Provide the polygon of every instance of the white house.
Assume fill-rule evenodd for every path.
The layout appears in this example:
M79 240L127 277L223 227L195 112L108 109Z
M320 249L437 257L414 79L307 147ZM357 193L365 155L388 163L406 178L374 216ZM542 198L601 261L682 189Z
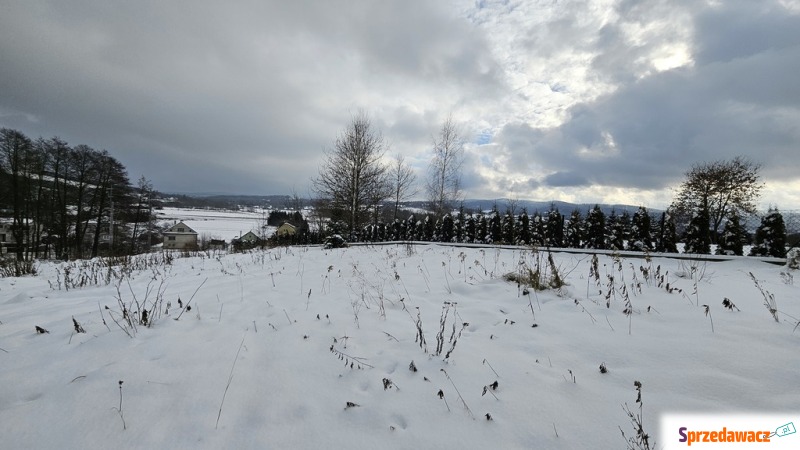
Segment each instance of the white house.
M191 250L196 250L198 247L198 233L183 222L181 221L172 226L163 233L163 248L166 249Z

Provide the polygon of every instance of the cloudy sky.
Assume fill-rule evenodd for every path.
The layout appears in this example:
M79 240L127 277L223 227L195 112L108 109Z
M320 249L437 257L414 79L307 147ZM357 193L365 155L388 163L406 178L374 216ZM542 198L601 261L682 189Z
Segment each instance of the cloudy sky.
M800 209L800 0L585 0L477 1L473 0L177 1L88 1L0 0L0 127L16 128L32 137L60 137L71 143L107 150L127 167L132 181L145 174L162 191L262 194L307 193L323 154L356 111L366 111L391 145L390 152L403 154L423 178L429 159L432 137L450 113L468 141L464 174L466 195L471 198L517 197L522 199L642 204L653 207L667 206L678 183L692 164L744 155L761 164L766 187L762 204L774 203L784 209Z

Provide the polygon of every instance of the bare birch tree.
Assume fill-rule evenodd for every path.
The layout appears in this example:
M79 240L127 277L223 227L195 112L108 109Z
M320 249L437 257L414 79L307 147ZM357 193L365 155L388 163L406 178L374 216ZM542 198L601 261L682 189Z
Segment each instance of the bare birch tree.
M413 170L405 161L403 155L397 154L394 158L391 166L390 175L391 181L393 185L393 193L394 207L393 220L397 220L397 215L400 202L414 196L418 192L415 186L416 179L416 175Z
M323 163L319 170L318 178L312 179L312 187L316 194L329 202L335 213L339 212L348 223L348 228L351 234L359 230L369 217L369 209L390 196L390 189L387 189L388 177L387 167L381 162L387 148L382 134L373 128L369 116L364 112L359 112L352 117L350 122L334 143L333 148L326 150Z
M427 183L426 187L431 208L437 217L441 217L453 208L455 203L462 197L461 184L461 172L464 156L464 142L460 135L458 128L453 121L452 116L448 116L442 125L438 135L433 141L433 157L430 164Z

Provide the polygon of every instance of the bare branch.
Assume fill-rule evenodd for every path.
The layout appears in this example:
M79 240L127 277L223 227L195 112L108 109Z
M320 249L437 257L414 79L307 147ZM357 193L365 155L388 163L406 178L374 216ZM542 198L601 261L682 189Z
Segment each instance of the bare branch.
M461 170L464 158L464 142L456 125L453 121L452 116L448 116L442 125L438 137L434 138L433 145L433 158L429 167L429 173L426 187L431 206L436 216L440 217L453 208L454 204L462 198L461 182Z

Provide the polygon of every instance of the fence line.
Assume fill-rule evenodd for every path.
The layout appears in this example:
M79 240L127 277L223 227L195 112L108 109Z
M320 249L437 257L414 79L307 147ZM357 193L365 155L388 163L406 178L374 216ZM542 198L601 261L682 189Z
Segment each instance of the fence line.
M462 243L418 241L384 241L382 242L356 242L348 243L348 246L378 246L393 245L440 246L460 248L486 248L495 249L528 250L536 249L540 251L548 251L556 253L614 255L631 258L643 258L654 257L672 259L711 262L738 261L759 261L772 264L783 265L787 262L785 258L750 256L717 255L681 253L642 252L626 250L612 250L581 248L551 247L535 247L518 245Z

